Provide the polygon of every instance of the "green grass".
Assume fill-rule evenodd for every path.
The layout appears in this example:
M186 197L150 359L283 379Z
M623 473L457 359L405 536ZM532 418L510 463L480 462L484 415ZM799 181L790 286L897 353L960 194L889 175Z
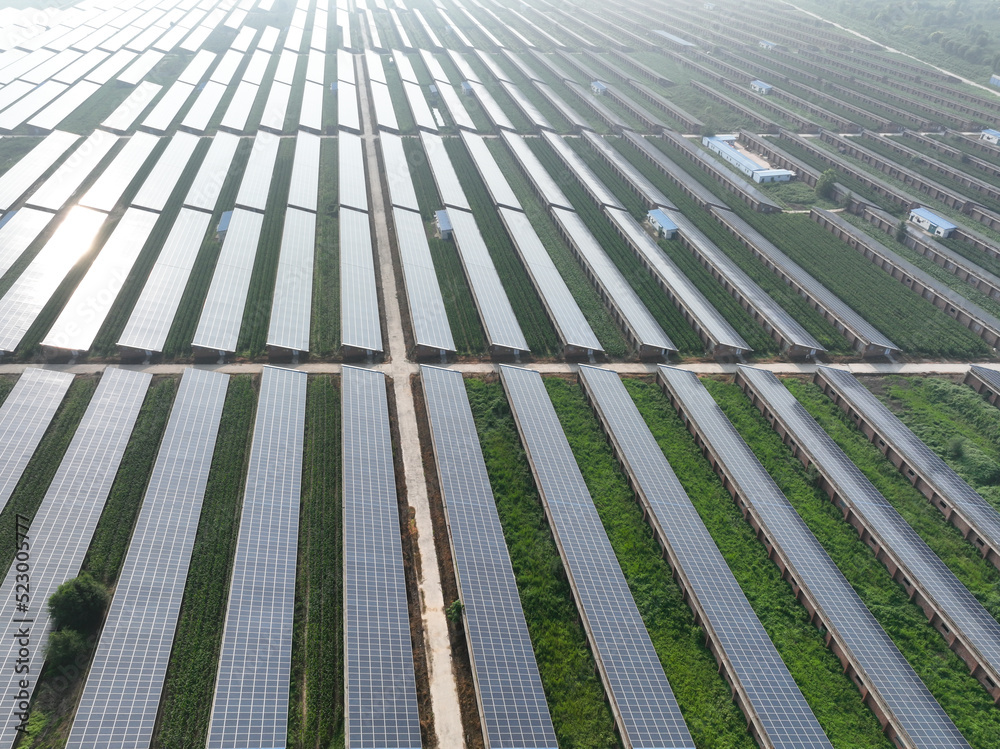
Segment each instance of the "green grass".
M310 353L318 357L326 357L335 353L340 345L340 290L338 193L338 140L325 137L321 142L316 245L314 264L310 337Z
M532 354L536 356L553 356L559 354L561 347L556 332L499 216L487 189L463 143L455 138L445 139L445 145L475 217L476 222Z
M732 700L731 691L705 641L704 631L696 624L679 585L673 580L671 568L663 556L625 475L620 468L605 436L579 385L557 378L545 378L545 385L582 473L637 606L697 746L754 748L755 743L747 732L745 718Z
M250 376L231 378L222 414L209 477L200 516L170 661L166 672L158 726L153 738L153 744L164 749L203 745L206 739L228 598L230 571L239 528L242 496L252 435L256 398L254 386Z
M518 196L525 212L584 316L602 345L607 356L615 358L626 356L628 344L593 286L561 236L545 209L518 168L506 147L495 139L488 139L487 144L511 187Z
M280 143L271 181L250 284L248 289L237 349L244 356L253 357L265 354L271 311L279 260L295 143L293 138L283 138Z
M556 547L537 493L526 457L520 445L512 416L500 383L467 378L466 387L511 560L528 628L559 745L576 749L609 749L622 746L616 735L612 714L604 698L604 694Z
M3 404L10 392L16 384L17 378L9 376L0 377L0 407Z
M418 130L408 102L399 73L395 65L389 62L388 56L381 56L391 100L392 100L398 127L401 134L412 134Z
M344 704L342 622L342 561L340 449L340 393L334 378L325 374L311 379L308 386L304 464L299 539L299 562L296 580L296 599L293 632L291 688L289 702L289 746L298 749L320 746L341 748L344 744L343 708Z
M706 380L706 385L715 399L863 601L940 704L974 747L985 749L997 746L1000 741L1000 713L985 690L926 618L922 610L908 598L902 586L895 582L871 549L859 537L855 529L844 520L841 512L815 483L812 476L796 458L737 386Z
M0 173L5 173L25 155L44 139L39 136L26 136L22 137L8 137L0 139ZM57 167L53 166L52 171Z
M651 274L646 270L589 197L575 180L569 179L561 182L560 186L588 228L636 292L644 304L683 355L701 355L704 351L704 345L678 309L672 304ZM549 146L536 139L529 139L529 144L550 174L560 175L563 170L561 163Z
M709 531L741 588L827 735L838 749L888 749L892 746L838 659L825 645L824 638L794 594L751 527L742 515L663 392L649 379L625 379L625 386Z

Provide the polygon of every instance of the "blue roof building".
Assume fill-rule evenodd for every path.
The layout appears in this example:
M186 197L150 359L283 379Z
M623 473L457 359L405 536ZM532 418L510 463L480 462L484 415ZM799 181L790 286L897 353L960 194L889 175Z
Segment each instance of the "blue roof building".
M750 84L751 89L757 93L764 95L769 94L773 88L772 85L759 80L752 80Z
M1000 145L1000 131L994 129L986 128L981 133L980 139L991 143Z
M453 230L449 215L447 210L442 209L435 212L435 220L440 237L445 240L450 239Z
M591 81L591 90L595 95L599 95L604 94L607 90L607 85L600 81Z
M473 95L473 90L471 84L467 81L463 81L461 84L461 87L463 95Z
M935 236L946 238L958 227L956 225L943 218L923 207L918 207L911 210L909 216L909 220L927 232Z
M993 86L1000 87L1000 75L992 74L989 83Z
M656 208L647 212L647 221L658 237L669 239L673 238L678 228L661 209Z
M216 238L221 241L225 236L230 224L233 212L234 211L226 211L221 215L219 223L217 227L217 233Z

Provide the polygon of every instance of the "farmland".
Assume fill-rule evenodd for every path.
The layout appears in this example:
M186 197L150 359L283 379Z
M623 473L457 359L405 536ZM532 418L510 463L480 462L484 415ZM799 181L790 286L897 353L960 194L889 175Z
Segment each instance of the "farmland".
M310 351L318 357L329 356L340 347L340 269L338 200L338 145L336 139L325 139L321 142L317 224L316 229L316 252L314 262L311 323L310 332Z

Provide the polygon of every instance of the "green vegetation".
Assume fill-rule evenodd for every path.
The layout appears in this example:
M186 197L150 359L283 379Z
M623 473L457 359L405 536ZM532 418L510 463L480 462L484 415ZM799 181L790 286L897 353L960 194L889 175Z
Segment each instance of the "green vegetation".
M746 730L746 720L732 700L732 693L705 641L704 633L696 623L679 585L673 580L670 566L664 558L626 477L617 463L613 452L579 385L557 378L545 378L545 384L636 603L697 746L730 747L751 747L756 746Z
M295 143L293 138L283 138L280 143L274 168L261 231L255 256L253 271L247 295L237 348L242 355L250 357L263 355L266 351L266 345L279 260ZM278 137L268 134L261 134L256 137Z
M841 512L815 483L814 476L792 454L766 420L735 385L706 380L706 385L725 413L878 621L940 704L974 747L984 749L997 746L1000 741L1000 713L985 690L926 618L922 610L908 598L903 588L893 580L872 549L862 542L854 528L844 521Z
M928 377L865 378L864 383L931 449L996 508L1000 509L1000 412L968 387L943 379Z
M404 91L401 79L395 64L389 62L388 56L382 56L382 62L400 134L411 134L417 132L417 127Z
M25 155L44 139L40 136L24 136L15 138L11 137L0 139L0 173L5 173ZM52 170L58 168L54 166Z
M256 395L252 379L246 375L231 378L222 414L210 472L198 525L172 652L166 674L158 728L153 738L154 745L165 748L203 745L206 738L228 597L230 571L238 533L242 498L253 429Z
M299 535L299 549L289 705L288 745L297 749L312 747L343 747L343 693L342 556L340 448L340 392L333 378L324 375L309 379L306 417L304 464Z
M838 749L888 749L891 745L837 658L826 646L822 634L811 624L806 610L797 600L775 564L769 559L766 548L746 521L664 394L651 380L626 378L625 385L761 622L827 735Z
M795 379L785 379L785 385L829 434L854 463L937 555L995 618L1000 618L1000 572L982 557L972 542L964 539L961 533L947 521L941 512L926 499L865 436L842 410L821 392L818 386Z
M48 607L54 628L62 630L74 630L81 635L93 632L101 623L105 609L111 600L107 588L87 573L82 574L61 584L49 598Z
M487 144L505 177L520 200L527 216L586 319L609 357L623 357L627 352L628 344L593 286L561 236L542 204L518 168L513 158L503 144L494 139L488 139Z
M609 749L622 746L616 735L611 711L604 699L603 691L556 547L535 487L529 465L519 441L512 416L500 383L468 378L465 383L512 564L533 647L559 745L581 749Z
M712 241L721 249L748 275L825 347L830 353L849 353L851 349L846 339L802 297L767 268L743 245L683 191L667 178L654 166L631 144L623 139L617 139L612 142L630 163L649 179Z
M339 247L339 218L337 212L339 182L338 141L332 138L324 138L321 142L316 245L314 265L310 337L310 353L315 356L324 357L332 355L340 346L340 286Z
M457 138L445 139L445 145L475 217L476 222L532 354L536 356L552 356L558 354L561 348L556 332L545 311L543 304L520 259L487 190L465 146Z
M590 231L636 292L644 304L683 355L701 355L704 351L704 345L678 309L672 304L651 274L647 271L579 184L573 178L560 181L560 186ZM558 158L548 145L536 139L529 139L529 144L550 174L559 175L564 171Z
M484 354L487 349L485 337L471 292L454 243L434 236L433 222L434 212L442 207L433 178L420 142L415 139L404 139L403 143L428 241L451 330L458 354Z
M16 384L17 379L13 377L0 377L0 406L1 406L10 392Z

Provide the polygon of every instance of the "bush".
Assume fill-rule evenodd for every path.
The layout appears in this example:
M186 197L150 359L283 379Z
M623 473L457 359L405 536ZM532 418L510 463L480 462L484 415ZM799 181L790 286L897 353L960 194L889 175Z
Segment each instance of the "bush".
M837 179L837 172L833 169L827 169L821 175L815 187L815 192L818 197L830 200L834 198L834 189Z
M70 628L87 633L95 631L99 625L108 602L108 594L106 588L88 574L85 573L62 584L49 599L49 609L55 628L59 629Z
M89 647L86 638L78 631L70 629L51 632L45 651L47 661L51 667L69 666L85 655Z

